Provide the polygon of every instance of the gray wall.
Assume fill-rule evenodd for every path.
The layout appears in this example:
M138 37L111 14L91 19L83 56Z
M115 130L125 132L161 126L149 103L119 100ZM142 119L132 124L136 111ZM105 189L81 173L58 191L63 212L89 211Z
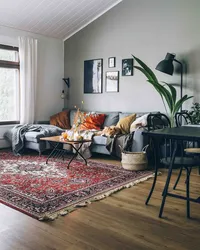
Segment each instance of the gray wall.
M147 83L143 75L135 69L133 76L121 76L121 60L124 58L130 58L132 53L147 63L153 70L159 61L163 60L167 52L176 53L176 58L185 62L185 69L188 73L184 75L184 87L183 94L194 95L194 99L185 104L183 108L189 108L193 101L199 101L200 85L200 35L199 31L200 17L199 13L200 7L200 0L125 0L95 21L69 39L65 41L65 77L70 77L71 83L67 99L65 103L65 107L72 107L75 105L81 105L81 100L83 100L85 109L99 110L103 111L107 110L134 111L153 111L157 110L164 111L164 107L158 94L151 85ZM103 58L103 94L83 94L83 72L84 60L97 58ZM119 93L105 93L105 72L109 70L108 65L108 57L116 56L116 67L110 70L120 70L120 82ZM180 76L178 73L171 76L155 71L157 76L160 81L165 81L172 83L180 84Z

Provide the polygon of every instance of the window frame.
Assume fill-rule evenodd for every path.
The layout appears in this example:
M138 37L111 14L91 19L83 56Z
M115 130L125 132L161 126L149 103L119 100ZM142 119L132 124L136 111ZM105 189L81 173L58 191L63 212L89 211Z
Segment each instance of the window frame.
M7 68L16 69L20 70L20 64L19 60L18 62L3 60L0 60L0 68ZM14 51L19 52L19 48L17 47L8 45L0 44L0 49ZM21 122L19 121L6 121L4 122L0 121L0 125L5 125L18 124Z

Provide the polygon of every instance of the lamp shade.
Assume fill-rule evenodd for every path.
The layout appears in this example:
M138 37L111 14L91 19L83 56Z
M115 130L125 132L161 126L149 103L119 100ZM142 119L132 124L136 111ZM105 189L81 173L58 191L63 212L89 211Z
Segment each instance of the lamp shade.
M164 73L171 75L173 75L174 70L173 61L175 57L175 54L166 53L168 54L166 55L165 59L158 63L157 67L156 65L156 70L158 70Z

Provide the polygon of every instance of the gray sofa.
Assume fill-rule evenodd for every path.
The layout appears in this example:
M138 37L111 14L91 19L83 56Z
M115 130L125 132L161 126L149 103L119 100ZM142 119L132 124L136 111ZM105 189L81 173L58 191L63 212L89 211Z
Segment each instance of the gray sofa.
M50 148L50 147L49 143L44 141L40 140L41 137L38 132L34 131L30 132L27 132L25 136L25 148L32 149L38 151L40 155L43 151L44 151ZM122 118L131 114L136 113L137 117L138 117L143 115L147 113L130 112L132 113L118 112L95 112L98 113L102 113L106 114L106 117L103 125L103 129L106 125L108 127L112 125L116 125L118 121ZM93 141L90 147L91 152L110 155L110 153L107 149L106 147L107 141L107 137L103 136L93 136ZM144 138L142 134L143 129L139 129L134 132L133 137L131 148L132 153L133 152L137 152L141 151L145 143ZM120 158L121 156L121 151L119 146L120 144L123 148L123 143L125 139L126 135L122 135L124 136L117 137L115 141L115 155ZM70 124L72 127L76 110L72 109L71 111L70 109ZM40 125L45 124L45 125L49 122L38 122Z

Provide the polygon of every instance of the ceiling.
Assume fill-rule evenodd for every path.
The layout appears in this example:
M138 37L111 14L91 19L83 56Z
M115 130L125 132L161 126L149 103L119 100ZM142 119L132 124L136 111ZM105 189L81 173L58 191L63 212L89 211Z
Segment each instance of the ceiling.
M11 27L35 33L57 38L64 39L68 38L100 16L123 0L0 0L0 25L5 26Z

